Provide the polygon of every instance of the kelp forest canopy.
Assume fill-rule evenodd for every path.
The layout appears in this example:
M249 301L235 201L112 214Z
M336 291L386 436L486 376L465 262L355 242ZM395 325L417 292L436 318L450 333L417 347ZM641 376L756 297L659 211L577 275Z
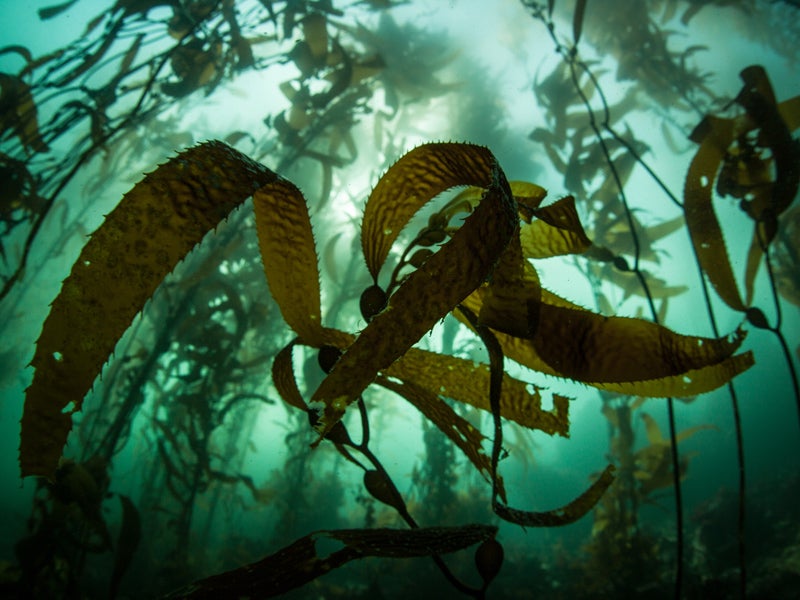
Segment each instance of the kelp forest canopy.
M3 512L2 591L10 597L404 597L411 593L488 597L700 597L712 589L728 597L784 597L799 590L796 492L800 491L800 268L800 148L799 5L789 0L574 0L435 3L405 0L70 0L0 7L0 384L7 494Z

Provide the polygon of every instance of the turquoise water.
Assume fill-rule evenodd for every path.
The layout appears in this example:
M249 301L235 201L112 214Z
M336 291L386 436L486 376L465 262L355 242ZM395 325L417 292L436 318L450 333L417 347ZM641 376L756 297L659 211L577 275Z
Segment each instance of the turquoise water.
M315 531L383 527L407 529L408 524L363 485L363 465L385 468L413 518L422 526L496 525L506 558L488 598L673 596L678 562L684 567L679 587L684 597L735 597L742 585L737 539L740 476L732 393L740 414L746 482L745 510L747 583L753 597L794 597L800 586L797 564L798 400L792 373L798 368L797 197L782 206L768 266L762 258L748 305L762 310L772 331L754 326L703 282L725 266L718 261L700 275L683 211L684 183L699 146L687 138L706 114L734 120L744 111L732 102L742 88L742 69L762 65L795 145L760 150L765 158L788 155L788 169L767 168L768 177L797 178L797 107L785 102L797 96L797 8L793 2L586 2L583 20L575 21L576 2L554 2L554 10L529 2L376 2L105 2L80 0L49 19L38 17L47 3L0 2L3 192L0 402L5 490L1 522L3 582L12 598L34 585L34 597L105 597L157 597L193 581L259 560ZM361 467L316 437L305 414L282 401L270 370L276 355L294 336L265 282L251 200L245 201L170 274L119 342L74 419L55 485L19 476L20 424L37 340L53 300L92 233L135 184L176 153L209 139L220 139L293 182L306 198L317 249L323 325L358 334L369 326L359 310L359 296L372 282L362 255L360 229L366 198L388 168L407 151L431 141L464 141L489 147L509 180L533 181L548 190L546 204L571 193L586 235L633 269L638 255L623 200L635 220L639 265L660 323L682 335L714 337L708 305L720 336L748 331L739 353L752 351L755 364L727 385L673 404L680 459L687 465L681 485L682 559L678 561L678 514L671 472L667 399L638 400L642 386L626 395L528 369L506 357L506 372L541 392L547 410L556 394L570 398L570 436L553 436L504 420L500 472L512 507L533 512L560 508L581 494L610 462L619 476L595 510L564 527L525 527L502 520L492 511L492 485L438 429L399 396L373 384L363 395L369 422L369 453L350 447ZM653 319L638 276L584 255L533 259L543 287L594 313ZM297 597L391 597L459 593L428 557L356 560L290 593ZM742 296L754 222L738 208L741 198L718 195L712 200L737 288ZM417 342L417 347L479 363L490 362L484 342L449 315ZM296 348L292 360L300 394L307 403L325 377L314 349ZM385 288L401 255L446 199L436 199L399 234L378 283ZM434 390L460 417L483 432L482 453L492 456L493 417ZM602 338L593 349L574 340L579 361L615 364L635 357ZM470 549L446 557L453 574L475 590L481 586ZM361 443L362 420L354 403L343 417L352 439ZM570 59L599 126L598 134L568 74ZM319 557L341 550L341 543L320 535ZM81 339L93 326L68 322L68 338ZM611 133L624 137L647 164L636 163ZM97 286L111 299L124 295L105 280ZM611 110L608 130L603 128L603 98ZM612 183L615 172L623 178L624 199ZM29 87L33 105L24 100L18 81Z

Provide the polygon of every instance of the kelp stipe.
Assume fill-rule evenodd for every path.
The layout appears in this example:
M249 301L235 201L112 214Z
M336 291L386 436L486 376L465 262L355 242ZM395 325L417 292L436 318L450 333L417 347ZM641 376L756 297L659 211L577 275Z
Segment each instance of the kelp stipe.
M633 242L633 253L634 261L632 269L645 295L652 319L658 324L658 314L655 308L647 280L639 267L641 250L631 211L625 195L624 184L612 158L607 143L602 137L600 128L613 131L610 126L611 113L601 88L586 64L579 60L577 48L583 25L585 2L578 2L573 15L573 44L571 48L567 48L560 43L556 37L554 24L551 19L553 5L549 6L547 18L541 6L531 3L533 15L545 24L556 48L568 66L572 83L586 110L587 119L597 141L602 150L604 161L609 167L619 200L623 206L624 214ZM677 550L675 585L675 597L681 597L683 582L683 549L684 545L683 506L681 495L679 462L676 437L673 401L672 397L667 397L667 408L670 431L671 452L676 514ZM583 74L589 77L593 90L597 90L602 103L603 119L598 123L586 93L581 85L580 80ZM623 260L619 265L620 270L629 270L627 264L620 255L615 261ZM621 138L614 132L614 139Z
M524 2L534 17L544 23L568 71L576 95L585 107L585 120L594 133L599 149L616 186L616 191L625 209L634 258L633 271L642 287L653 319L657 321L662 311L656 311L648 279L639 266L642 250L648 247L639 242L640 233L649 233L634 220L625 196L624 183L634 162L643 167L674 205L683 210L694 247L696 264L712 331L719 336L706 279L712 282L728 305L743 312L748 322L755 327L770 329L778 337L791 379L800 418L800 397L795 369L781 331L781 309L767 245L777 231L776 218L796 196L798 172L789 166L797 163L798 146L789 133L796 129L800 108L797 97L777 105L763 67L749 67L741 72L745 85L736 100L748 113L731 121L707 116L691 137L696 142L708 141L696 154L686 180L685 204L676 197L641 156L646 147L639 145L630 132L621 136L614 128L614 122L630 108L625 100L611 107L589 65L578 58L577 45L582 31L586 5L578 2L573 13L573 46L559 42L552 16L554 3L548 3L547 12L540 3ZM723 103L704 84L705 74L690 71L686 58L704 47L692 46L682 53L668 48L660 38L666 36L640 5L630 5L636 16L620 11L604 12L605 25L596 35L622 31L609 45L626 52L617 68L617 79L628 79L625 62L638 63L637 53L647 48L641 69L646 70L660 64L657 79L666 82L677 100L694 109L700 118L709 111L702 105L723 109ZM711 200L714 188L719 196L728 195L742 199L741 208L756 222L745 277L748 302L740 300ZM740 411L733 382L727 383L734 419L739 470L738 539L739 551L739 594L744 597L747 584L744 536L745 502L745 472ZM683 514L680 487L680 468L672 405L669 400L669 414L673 480L676 494L677 566L675 581L676 598L683 593ZM775 328L770 328L761 310L750 305L753 281L763 253L777 317ZM565 164L554 150L548 150L554 164L576 183L574 163ZM553 146L556 140L548 131L535 130L530 136ZM565 121L567 101L558 107L551 106L559 124ZM657 92L652 80L640 75L635 84ZM600 97L599 119L590 103L592 94ZM681 18L685 25L700 8L689 9ZM611 156L615 144L628 153ZM626 272L629 268L623 258L618 267ZM784 285L787 298L791 299L791 285ZM625 20L638 23L637 27L624 27ZM545 97L536 89L538 99L544 103ZM777 211L765 207L780 205ZM602 258L611 261L612 253ZM769 174L774 165L775 178Z

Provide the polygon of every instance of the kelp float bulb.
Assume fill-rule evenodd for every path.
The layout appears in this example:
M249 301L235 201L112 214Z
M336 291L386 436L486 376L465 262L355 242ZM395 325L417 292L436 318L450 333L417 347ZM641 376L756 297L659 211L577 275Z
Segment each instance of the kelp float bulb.
M320 347L318 354L318 363L322 370L327 374L329 374L340 357L342 353L340 349L334 346L328 345L324 345Z
M623 272L627 272L631 270L626 259L623 256L619 255L613 258L613 263L616 268Z
M352 446L354 445L344 425L339 420L324 436L324 438L336 444L342 444ZM318 410L311 407L307 412L309 422L312 428L317 428L318 424L319 424L320 414Z
M363 481L366 489L372 496L381 502L396 509L401 514L406 514L405 504L403 499L393 482L382 472L375 470L365 470Z
M363 318L368 322L386 307L388 300L386 293L381 287L376 284L365 289L360 298L360 308Z
M477 549L475 555L475 561L476 567L484 582L484 589L488 586L491 581L496 577L500 570L504 559L504 551L502 545L493 538L483 542Z
M769 323L763 311L757 307L748 307L745 313L748 322L755 327L762 329L770 329Z

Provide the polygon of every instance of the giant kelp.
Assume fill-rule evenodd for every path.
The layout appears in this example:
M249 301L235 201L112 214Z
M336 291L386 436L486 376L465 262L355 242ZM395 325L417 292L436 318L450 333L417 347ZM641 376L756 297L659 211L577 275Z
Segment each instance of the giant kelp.
M304 276L279 267L287 241L268 237L263 245L273 250L272 273L264 266L298 339L293 342L273 332L284 331L266 293L249 282L250 273L259 270L254 225L248 211L239 211L214 236L214 249L207 256L192 252L190 270L163 284L143 319L133 321L141 334L129 345L117 348L96 394L83 406L75 399L57 419L89 409L77 427L82 462L96 454L109 458L140 436L154 450L142 463L143 484L139 501L150 533L141 541L156 570L138 567L153 584L151 594L205 574L252 562L267 546L287 547L255 568L256 577L299 556L313 574L372 552L357 548L360 532L343 533L347 541L331 529L354 526L342 521L346 480L317 468L324 450L364 471L361 494L368 528L385 523L387 512L395 512L412 528L416 522L437 525L430 518L440 507L421 507L402 494L373 450L385 439L382 429L394 416L386 400L388 389L412 404L423 417L428 454L423 460L453 456L440 487L464 485L460 465L473 466L473 482L491 482L491 495L474 494L468 505L491 504L507 519L538 525L557 524L581 514L509 509L505 495L518 489L500 476L500 459L516 450L504 442L503 427L565 436L569 432L568 399L554 392L552 410L541 410L547 395L527 384L526 376L499 372L520 365L573 381L588 381L621 408L634 400L625 394L695 394L723 382L752 359L748 354L733 355L745 329L711 346L710 364L698 359L671 366L671 353L663 353L661 376L654 376L644 354L634 350L661 340L663 328L616 316L607 320L541 288L536 260L560 256L559 261L576 265L592 285L596 306L608 318L623 305L649 302L653 320L674 319L668 303L687 291L658 269L666 265L660 241L685 224L682 215L655 226L649 212L631 206L647 196L628 188L631 176L646 167L652 136L625 124L631 112L644 110L647 98L660 100L669 131L677 130L668 106L679 96L699 109L722 107L691 63L702 47L675 48L678 38L648 16L645 27L630 22L645 17L640 9L605 16L618 33L612 41L598 36L596 5L580 1L571 18L571 41L555 40L563 52L561 65L550 78L537 76L536 104L546 109L547 124L531 134L536 163L545 161L545 153L564 177L565 187L574 195L549 205L543 202L543 189L519 182L508 183L518 216L519 253L513 234L485 281L451 312L474 332L458 334L473 346L489 348L489 364L467 360L463 346L441 348L435 352L412 346L407 351L387 343L383 357L348 352L361 335L348 333L358 327L369 332L360 348L412 321L413 307L437 288L419 284L419 274L442 273L430 262L460 233L459 220L488 215L487 200L497 199L497 188L478 175L476 184L433 213L427 224L404 227L404 215L384 216L393 199L393 186L381 179L367 208L373 232L361 235L371 274L364 273L354 221L337 228L335 235L316 229L316 241L306 215L340 194L359 200L357 191L343 189L346 167L378 150L368 169L383 169L410 144L402 135L402 110L410 103L425 100L459 88L441 84L434 73L452 58L445 50L432 63L413 51L421 39L384 13L376 25L331 2L119 3L86 34L106 34L118 41L108 46L102 35L48 75L57 82L85 67L75 80L94 85L100 74L112 81L92 111L92 99L64 105L61 122L38 121L45 140L49 126L88 132L102 168L94 175L92 194L125 173L135 172L152 145L171 149L192 145L194 134L174 116L157 114L181 99L217 90L242 71L286 62L300 73L278 87L289 104L264 118L266 136L255 130L222 136L231 145L292 175L313 201L292 200L288 216L302 243L294 244ZM604 568L602 557L612 557L620 567L631 564L630 548L653 560L642 572L662 567L657 581L666 588L671 564L670 544L626 535L638 509L672 482L679 489L688 456L678 456L677 430L628 456L640 455L642 468L626 470L625 445L614 434L614 413L603 412L609 422L609 461L618 467L614 486L604 494L595 514L597 561L585 564L584 579L596 583ZM7 171L12 177L8 227L18 227L46 212L54 181L41 179L45 155L24 147L20 136L4 138L18 145ZM754 183L764 190L772 167L761 140L737 140L724 157L717 193L744 199ZM248 512L254 522L268 497L281 526L242 547L224 545L227 563L203 562L213 546L192 540L213 540L208 532L216 506L218 521ZM254 398L270 402L279 392L286 402L285 436L248 442L256 416L240 400ZM628 69L616 73L636 90L619 103L605 103L606 65L584 58L589 44L617 44L612 51ZM242 470L242 460L255 444L263 450L283 445L291 455L263 488ZM161 90L166 101L141 120L124 122L113 107L114 89L118 95ZM175 48L160 55L162 72L143 88L124 74L144 59L157 29ZM773 244L783 254L764 256L784 289L791 285L793 246L784 210ZM425 180L415 175L430 166L440 175L433 147L421 146L385 174ZM217 154L207 145L182 154L156 172L179 181L168 173L176 160L206 172L204 152L226 161L229 154L221 145ZM363 319L370 322L354 326L352 281L364 282ZM491 573L490 562L498 565L495 543L483 543L494 533L482 529L482 572ZM265 396L240 394L264 378L268 361L288 342L275 359ZM343 387L347 369L360 375L371 390L365 397ZM305 451L306 438L297 430L310 420L323 447L314 454ZM429 563L439 565L453 585L470 595L481 589L462 583L439 558ZM375 124L375 149L356 133L359 120ZM204 586L234 586L248 570L235 571ZM628 375L621 360L633 360L638 376L655 377L647 382L623 381ZM412 188L410 194L426 206L437 187ZM19 75L30 83L37 106L43 94L31 76L39 63ZM211 168L213 182L190 193L211 193L226 178ZM397 258L390 250L381 259L382 235L392 237L391 249L406 244ZM288 169L298 163L321 169L322 178ZM387 555L396 531L375 532ZM623 518L609 518L604 508L629 504ZM457 528L445 533L468 544L479 541ZM657 74L666 74L681 85L664 91ZM430 484L428 497L460 502ZM313 247L339 281L326 280ZM337 262L337 250L352 242L347 264ZM691 351L700 339L668 337ZM480 157L482 151L451 148L444 153ZM498 114L495 96L485 93L492 120ZM638 346L616 345L612 341L633 334ZM444 160L458 182L472 162L457 169ZM749 322L763 324L758 310L744 310ZM151 280L153 290L160 278L137 267L137 275ZM552 339L574 336L575 345L550 345ZM323 294L326 311L315 310L314 297ZM345 551L329 555L324 548L345 543ZM307 179L319 179L319 203ZM413 545L394 555L412 556L420 550ZM45 11L43 17L71 8L71 3ZM327 375L313 373L318 354ZM373 360L376 376L358 372ZM134 414L146 424L132 431ZM643 418L617 428L642 427ZM586 508L607 480L586 498ZM325 431L323 423L347 416ZM62 222L69 224L69 207L63 208ZM160 187L164 183L155 173L148 177ZM156 222L167 213L140 218ZM243 271L249 284L243 285L236 274ZM685 9L687 23L698 11ZM321 530L286 546L310 530ZM103 141L102 131L119 131ZM361 436L350 435L360 421ZM449 316L446 327L460 328ZM315 519L299 530L298 521ZM323 277L314 291L312 277Z
M5 297L21 279L31 248L58 197L83 166L101 155L105 164L98 176L107 181L115 176L114 163L127 154L130 159L154 151L152 124L180 99L203 93L208 95L246 71L269 71L291 60L298 68L301 76L282 85L292 108L263 116L268 135L260 136L256 157L282 146L281 171L303 156L319 160L329 180L331 168L349 159L338 156L337 147L348 140L349 131L374 91L375 76L382 73L384 86L395 99L406 92L393 83L414 59L404 51L387 66L375 43L342 24L331 23L330 18L345 14L328 2L236 2L229 0L187 2L119 2L90 20L78 41L38 58L25 46L0 47L0 55L17 55L23 62L22 68L0 75L0 139L9 146L0 156L0 168L11 185L2 190L0 213L5 226L0 238L3 288L0 297ZM72 2L40 10L41 19L52 19L73 8ZM170 148L187 132L171 134L157 133ZM7 251L12 231L23 232L24 242ZM425 83L436 81L435 66L425 71ZM76 231L64 228L62 239ZM329 27L337 27L336 35L328 35ZM70 139L67 150L61 151L65 139ZM164 10L172 16L162 19ZM304 39L294 41L299 32Z
M551 526L573 522L595 504L614 477L610 468L579 498L557 511L529 512L507 506L498 467L502 438L501 416L507 415L526 426L567 433L566 404L557 405L555 427L538 425L541 413L537 399L503 371L504 355L534 368L544 364L551 372L598 386L620 384L644 394L659 393L663 382L675 378L691 381L691 393L711 389L751 365L749 354L733 355L742 339L714 340L686 337L644 321L596 316L542 289L521 241L521 229L542 223L531 236L558 240L558 252L583 252L587 246L579 222L561 202L542 207L543 189L527 184L509 185L493 156L485 148L464 144L428 144L411 151L391 167L375 187L366 205L361 244L374 282L362 295L362 312L369 325L357 336L323 327L315 246L304 198L292 184L221 143L210 142L188 150L150 174L128 194L87 244L56 300L37 345L36 372L24 413L20 458L23 474L52 475L69 429L72 416L120 336L168 271L236 205L252 194L263 265L269 286L287 324L300 336L277 355L273 368L274 383L287 403L308 412L321 440L327 438L348 455L356 449L374 465L365 471L365 487L377 499L392 506L415 527L396 488L369 449L367 434L359 445L352 442L340 420L347 407L375 380L405 397L444 430L493 483L492 508L502 518L527 526ZM382 289L378 278L394 239L414 214L440 192L457 185L471 185L484 189L476 202L458 198L457 205L469 213L461 227L449 228L452 207L434 215L423 236L438 232L443 245L417 262L415 271ZM428 352L421 364L412 345L444 315L455 308L488 347L490 365L477 366ZM296 386L289 358L296 342L318 348L323 366L329 373L306 404ZM440 394L475 405L492 413L494 426L491 461L481 460L480 438L452 411L442 412ZM632 363L644 351L649 361L620 372L619 361ZM78 320L89 325L81 334L69 331L65 325ZM585 339L579 354L573 350L573 339ZM109 297L106 286L115 287L118 294Z

